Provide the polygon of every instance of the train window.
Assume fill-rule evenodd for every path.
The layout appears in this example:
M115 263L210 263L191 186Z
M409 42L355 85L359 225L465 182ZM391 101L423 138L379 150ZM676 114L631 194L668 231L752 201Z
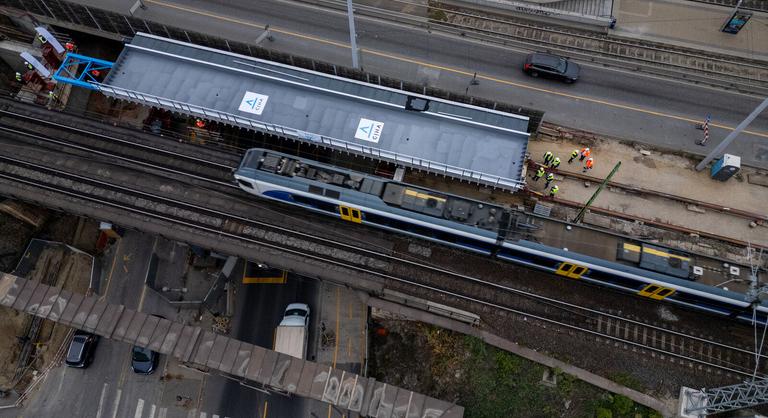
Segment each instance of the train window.
M334 190L326 189L325 192L325 196L328 197L335 199L339 199L340 198L340 194L339 192Z
M342 216L349 217L349 208L342 206L340 208Z
M339 206L340 215L341 219L357 223L362 223L362 218L361 213L359 209L353 209L346 206Z
M351 212L351 217L352 219L358 221L359 223L362 219L361 211L357 209L352 209Z
M562 263L559 269L565 271L570 271L573 267L573 265L568 263Z
M312 185L309 185L309 192L315 194L323 196L324 189L320 187Z
M238 179L238 183L242 186L247 188L252 189L254 188L252 184L250 182L240 179Z
M572 270L572 274L580 276L584 274L587 270L587 268L582 266L577 266Z
M674 290L670 288L662 288L661 290L656 293L656 295L662 297L666 297L670 295Z

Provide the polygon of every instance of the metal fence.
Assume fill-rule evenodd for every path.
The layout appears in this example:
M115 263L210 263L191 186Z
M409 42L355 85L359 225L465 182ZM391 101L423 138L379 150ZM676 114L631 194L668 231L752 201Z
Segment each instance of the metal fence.
M139 32L143 32L186 42L295 66L410 92L412 92L499 111L527 116L530 120L527 132L533 134L538 131L544 112L526 107L460 94L441 89L396 79L308 58L275 51L241 42L233 41L157 23L151 21L62 0L0 0L0 5L25 11L55 21L130 38Z

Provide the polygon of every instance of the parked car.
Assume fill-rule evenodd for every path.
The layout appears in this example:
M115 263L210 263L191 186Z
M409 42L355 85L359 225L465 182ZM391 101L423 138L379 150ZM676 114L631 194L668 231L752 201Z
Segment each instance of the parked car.
M156 352L146 348L138 346L133 346L132 351L132 361L131 365L132 369L135 373L148 375L154 372L158 363L159 356Z
M555 55L543 53L532 53L527 56L522 70L527 74L533 77L544 77L562 80L567 83L572 83L578 80L580 73L580 66L563 57Z
M67 366L78 368L85 368L93 362L94 353L99 337L93 334L79 330L78 329L74 334L68 350L65 362Z

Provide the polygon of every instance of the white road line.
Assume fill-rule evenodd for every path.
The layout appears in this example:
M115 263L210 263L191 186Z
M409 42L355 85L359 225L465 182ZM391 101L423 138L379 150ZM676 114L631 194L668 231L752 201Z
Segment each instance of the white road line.
M150 414L148 418L154 418L154 417L156 410L156 405L154 404L151 405Z
M160 408L159 411L158 418L166 418L167 410L167 408Z
M137 404L136 410L134 416L134 418L141 418L143 413L144 400L140 398L139 397Z
M101 418L101 417L103 410L103 405L105 400L107 388L108 388L108 384L104 382L103 388L101 392L99 404L98 406L96 418Z
M200 412L200 418L207 418L207 413L203 412Z
M113 409L112 418L116 418L118 413L118 409L122 392L122 390L118 388L116 397L113 405Z
M220 416L216 414L214 414L213 413L212 418L220 418Z
M197 414L197 412L196 408L192 408L194 409L190 410L187 416L187 418L195 418Z

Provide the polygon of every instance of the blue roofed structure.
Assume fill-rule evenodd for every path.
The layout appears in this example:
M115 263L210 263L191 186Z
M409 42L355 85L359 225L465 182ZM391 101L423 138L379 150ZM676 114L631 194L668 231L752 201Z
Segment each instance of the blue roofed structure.
M137 102L320 145L477 183L512 190L522 187L523 164L529 135L527 117L420 95L291 66L146 34L137 34L125 47L109 74L98 88L106 95Z

